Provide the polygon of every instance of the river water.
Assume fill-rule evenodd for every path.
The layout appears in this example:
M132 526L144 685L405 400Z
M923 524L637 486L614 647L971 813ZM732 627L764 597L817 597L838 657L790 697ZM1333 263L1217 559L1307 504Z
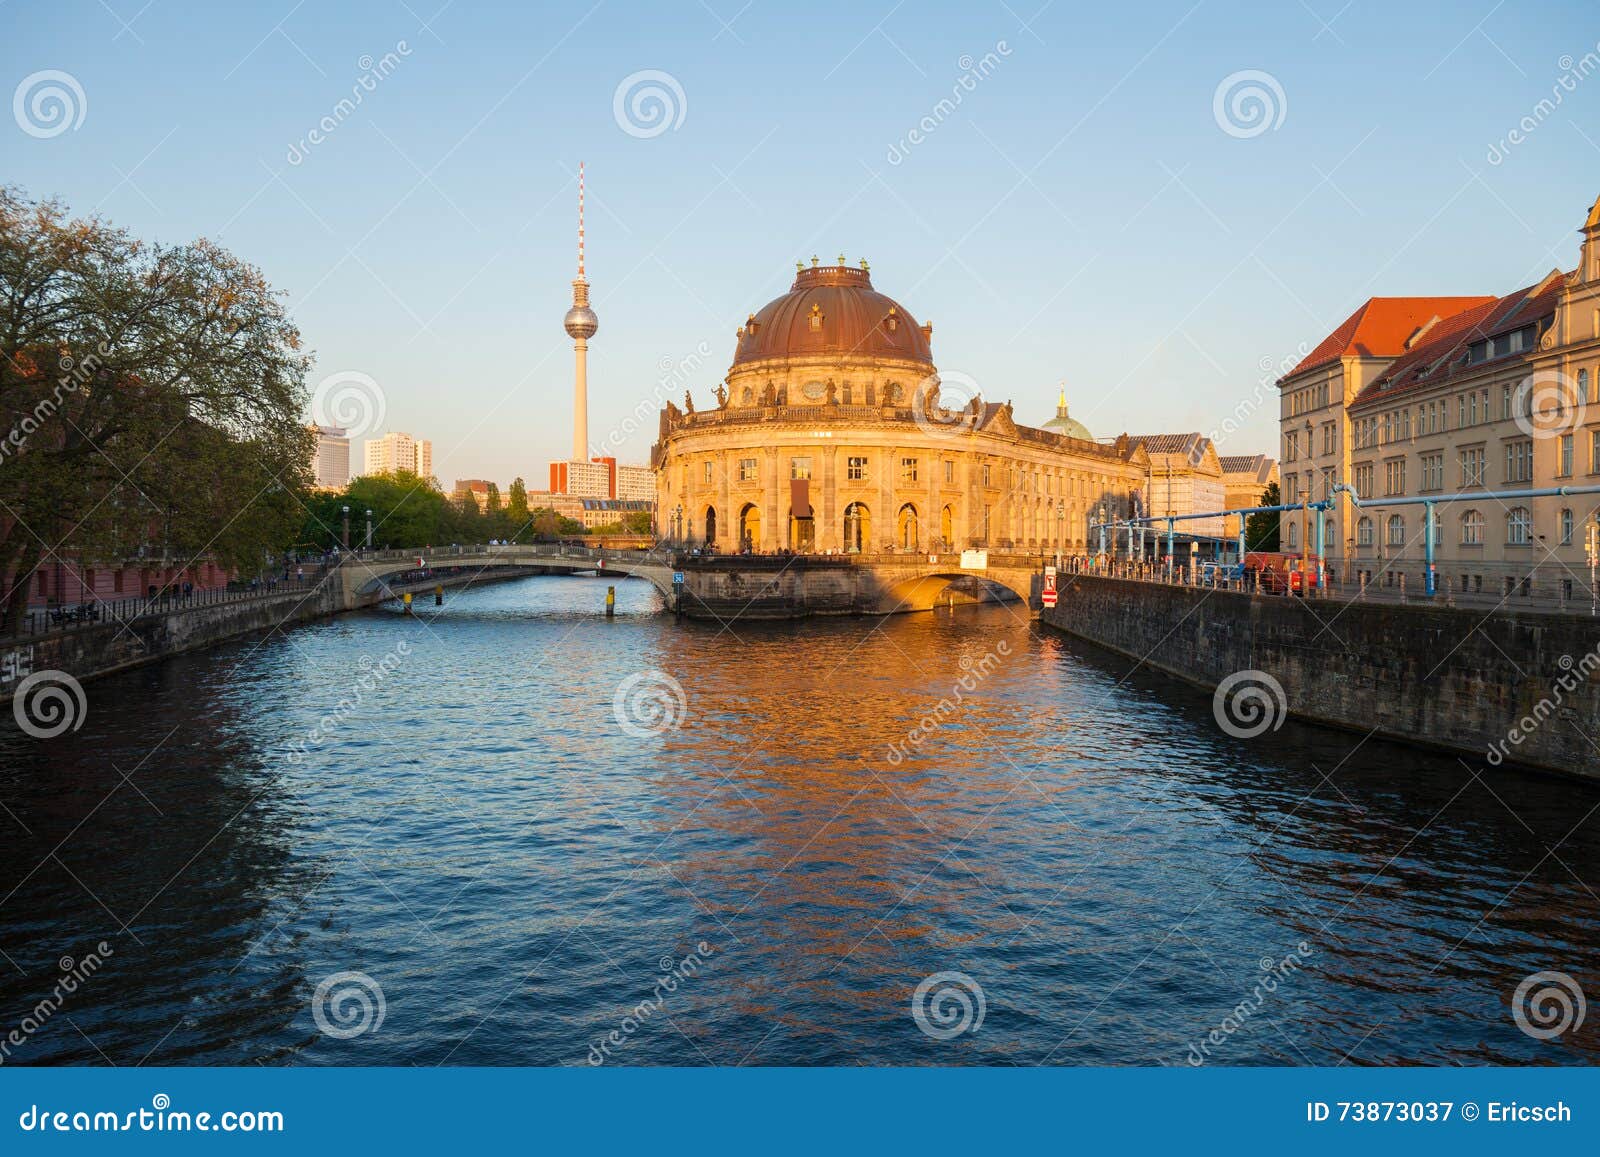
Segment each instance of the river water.
M616 620L600 617L605 586L592 579L542 576L462 593L412 619L386 609L343 616L89 683L82 729L45 741L0 724L0 1035L9 1064L1157 1064L1600 1063L1599 1017L1546 1041L1521 1029L1514 993L1528 975L1555 970L1600 997L1600 794L1583 785L1495 770L1292 722L1250 741L1220 731L1207 695L1030 624L1011 606L968 607L894 618L719 627L674 622L645 583L620 583Z

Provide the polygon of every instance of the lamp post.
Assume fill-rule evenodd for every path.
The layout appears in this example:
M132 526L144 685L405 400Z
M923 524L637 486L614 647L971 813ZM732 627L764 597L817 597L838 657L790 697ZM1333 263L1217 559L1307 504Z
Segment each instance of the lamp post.
M1058 497L1056 505L1057 524L1056 547L1056 557L1057 565L1060 565L1063 545L1065 508L1064 499Z
M369 552L372 547L372 521L373 513L369 508L366 512L366 522L365 547Z
M349 523L350 507L347 505L342 505L342 531L341 536L342 548L347 552L349 548Z

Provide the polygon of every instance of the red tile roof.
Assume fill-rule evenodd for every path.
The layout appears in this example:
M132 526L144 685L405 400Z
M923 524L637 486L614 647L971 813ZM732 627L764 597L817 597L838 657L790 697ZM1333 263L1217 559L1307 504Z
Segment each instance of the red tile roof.
M1405 352L1405 342L1419 328L1435 318L1445 319L1468 309L1494 301L1492 297L1371 297L1314 349L1286 377L1290 377L1347 356L1370 357L1395 357Z
M1565 278L1554 271L1541 282L1462 312L1434 326L1422 341L1401 356L1351 402L1350 410L1387 402L1394 398L1441 383L1464 370L1468 346L1486 338L1498 336L1554 316ZM1533 352L1530 347L1515 355L1507 354L1502 357L1524 357Z

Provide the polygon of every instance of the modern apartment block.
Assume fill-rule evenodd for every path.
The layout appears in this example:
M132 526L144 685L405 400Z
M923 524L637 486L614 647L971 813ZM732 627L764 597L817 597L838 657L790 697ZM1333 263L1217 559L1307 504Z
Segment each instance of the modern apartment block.
M346 429L338 427L317 425L312 428L316 434L316 445L313 467L315 486L320 489L342 489L347 486L350 478L350 440Z
M432 478L433 472L431 440L415 439L407 433L391 432L379 438L365 442L365 474L404 472L413 473L423 478Z

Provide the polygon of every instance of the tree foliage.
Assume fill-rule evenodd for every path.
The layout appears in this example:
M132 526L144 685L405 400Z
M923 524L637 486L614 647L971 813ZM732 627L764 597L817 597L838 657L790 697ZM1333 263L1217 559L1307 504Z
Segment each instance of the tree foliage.
M1247 516L1245 529L1246 551L1263 551L1274 552L1279 550L1280 516L1278 512L1263 512ZM1263 506L1281 505L1280 491L1277 482L1271 482L1264 490L1257 504Z
M258 270L208 240L172 246L144 243L94 217L74 219L60 201L32 201L17 189L0 187L0 575L8 576L6 612L13 627L26 609L28 577L41 562L64 552L74 561L118 564L139 557L161 557L180 567L210 555L226 566L255 571L266 553L285 546L302 520L314 437L303 423L308 358L279 298Z

